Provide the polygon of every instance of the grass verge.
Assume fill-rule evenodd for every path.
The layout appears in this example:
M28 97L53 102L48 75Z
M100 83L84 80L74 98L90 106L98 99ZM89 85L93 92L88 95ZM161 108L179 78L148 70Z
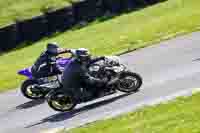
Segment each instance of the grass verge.
M146 107L144 108L131 113L114 118L106 120L98 121L94 123L81 127L72 129L73 130L68 131L64 131L61 133L104 133L158 133L199 133L200 131L200 106L199 108L200 93L197 93L190 97L182 97L178 98L175 100L168 103L156 105L151 107Z
M9 24L14 22L16 19L21 20L33 17L34 16L39 15L42 13L42 9L43 10L50 7L56 9L63 7L69 4L67 0L0 0L0 27L2 27Z
M70 48L85 47L90 49L94 55L107 54L115 54L130 50L148 46L156 42L163 40L168 39L177 35L194 31L200 29L200 12L199 8L200 2L199 0L192 0L188 1L184 0L168 0L168 1L146 8L142 10L122 15L106 21L100 23L96 22L84 28L77 30L68 31L64 33L51 38L47 38L33 45L28 46L24 48L16 50L0 56L0 91L4 91L10 89L15 88L20 85L21 81L25 78L19 76L15 73L20 69L32 65L34 61L44 49L47 42L55 41L59 43L64 47Z

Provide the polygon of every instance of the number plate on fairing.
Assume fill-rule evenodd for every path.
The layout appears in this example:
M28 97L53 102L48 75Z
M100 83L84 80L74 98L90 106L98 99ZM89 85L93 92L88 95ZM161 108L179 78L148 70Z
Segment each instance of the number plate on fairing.
M53 81L57 80L57 76L52 76L48 77L48 79L49 81Z

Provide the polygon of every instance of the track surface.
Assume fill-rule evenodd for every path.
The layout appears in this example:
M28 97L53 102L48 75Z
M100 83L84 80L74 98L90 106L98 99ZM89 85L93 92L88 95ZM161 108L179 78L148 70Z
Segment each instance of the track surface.
M141 89L138 93L126 96L120 93L98 100L98 102L95 101L78 106L76 110L70 113L60 113L52 110L42 101L30 101L22 96L19 91L11 91L0 95L0 133L17 133L15 132L24 133L36 133L46 129L62 126L69 128L77 126L81 124L103 118L134 109L142 103L158 98L170 95L189 88L196 88L200 87L200 32L196 32L185 36L180 37L146 48L127 54L121 56L122 61L129 66L130 69L142 75L144 83Z

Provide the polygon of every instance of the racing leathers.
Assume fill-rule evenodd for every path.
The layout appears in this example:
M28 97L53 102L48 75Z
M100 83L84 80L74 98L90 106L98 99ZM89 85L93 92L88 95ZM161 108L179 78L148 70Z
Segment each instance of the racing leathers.
M94 63L105 59L105 57L98 57L96 58L90 59L87 63L78 61L77 59L72 59L69 63L65 68L62 78L62 82L63 88L64 90L73 92L78 93L78 89L84 86L84 85L89 86L104 86L106 82L106 80L105 79L101 79L92 77L89 73L89 66Z
M62 49L58 48L60 49L53 50L55 51L50 52L47 50L41 54L32 67L31 70L32 73L34 78L38 78L52 76L57 74L61 74L61 72L57 66L56 63L56 57L60 54L67 52L68 52L68 50Z

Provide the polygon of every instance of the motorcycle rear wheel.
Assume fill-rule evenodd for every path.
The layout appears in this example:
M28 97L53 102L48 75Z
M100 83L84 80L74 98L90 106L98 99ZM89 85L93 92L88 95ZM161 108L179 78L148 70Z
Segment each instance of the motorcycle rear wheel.
M27 98L36 100L37 99L42 99L46 96L38 90L38 92L34 92L33 89L35 89L34 86L39 84L38 83L36 80L32 79L28 79L24 81L21 86L21 92L23 95L24 96Z
M50 107L56 111L62 112L71 111L76 105L77 104L76 101L72 95L66 93L60 92L53 92L52 94L48 94L47 98L47 102Z

